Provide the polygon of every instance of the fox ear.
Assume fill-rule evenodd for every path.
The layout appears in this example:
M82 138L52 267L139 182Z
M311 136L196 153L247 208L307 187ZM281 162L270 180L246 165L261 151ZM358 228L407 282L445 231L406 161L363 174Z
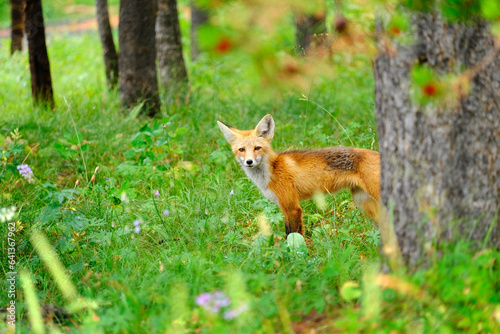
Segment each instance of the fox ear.
M267 115L263 117L261 121L259 122L254 131L258 137L261 137L267 140L271 140L273 138L274 134L275 124L273 118L270 114L267 114Z
M220 129L227 141L231 144L236 140L239 138L238 134L229 126L219 121L217 121L218 125Z

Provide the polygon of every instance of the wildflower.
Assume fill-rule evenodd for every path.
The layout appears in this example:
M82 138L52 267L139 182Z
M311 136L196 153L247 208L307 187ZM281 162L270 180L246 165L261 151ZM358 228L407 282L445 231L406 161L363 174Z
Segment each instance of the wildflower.
M155 190L157 191L153 194L156 196L159 196L160 194L159 190Z
M233 45L232 41L228 38L224 36L216 43L215 48L216 52L222 54L226 53L232 49Z
M113 223L111 224L112 228L115 228L115 224Z
M167 209L163 211L163 215L167 217L170 216L170 211Z
M22 165L18 165L17 168L18 169L20 174L30 183L34 183L35 181L33 177L33 172L30 167L26 164L20 164Z
M435 84L431 82L425 85L421 88L424 95L429 97L433 97L436 96L438 90Z
M248 308L247 304L243 304L241 305L235 309L230 309L225 312L223 316L225 320L231 320L237 317L242 313L248 309Z
M134 227L135 225L134 232L137 234L139 234L141 230L139 224L140 226L140 222L139 220L135 220L133 223Z
M196 303L201 306L208 311L212 313L216 313L220 311L221 308L226 307L230 305L230 300L222 291L216 291L212 293L203 293L196 298Z
M233 189L232 189L229 194L230 195L234 195L235 194Z

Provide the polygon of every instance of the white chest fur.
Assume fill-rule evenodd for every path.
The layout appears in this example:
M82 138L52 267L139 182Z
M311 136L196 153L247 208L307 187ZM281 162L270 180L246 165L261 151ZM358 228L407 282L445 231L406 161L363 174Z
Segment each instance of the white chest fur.
M279 206L279 202L277 197L272 190L270 190L268 186L270 181L271 175L267 161L262 161L257 167L251 168L243 166L242 167L245 172L250 179L261 191L266 198L272 201Z

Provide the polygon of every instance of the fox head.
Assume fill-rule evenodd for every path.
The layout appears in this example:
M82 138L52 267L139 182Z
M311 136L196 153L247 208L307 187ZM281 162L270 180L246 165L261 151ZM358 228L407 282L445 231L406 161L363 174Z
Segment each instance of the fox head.
M274 135L275 124L271 114L266 114L253 130L239 130L231 127L219 121L218 122L219 127L226 139L228 141L237 160L243 168L253 168L258 167L261 163L269 154L272 150L270 143Z

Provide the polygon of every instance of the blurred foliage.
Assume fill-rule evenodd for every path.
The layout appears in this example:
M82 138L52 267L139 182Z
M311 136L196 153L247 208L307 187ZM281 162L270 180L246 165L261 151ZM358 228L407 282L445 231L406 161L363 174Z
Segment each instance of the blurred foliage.
M53 111L31 106L29 72L26 52L9 57L7 42L0 47L1 102L7 113L0 113L0 208L15 206L19 208L16 224L16 260L29 271L41 304L65 305L66 298L29 239L34 229L42 228L79 296L100 306L75 312L75 324L65 325L60 331L88 333L185 332L213 333L370 332L498 332L500 324L500 253L489 248L472 254L465 242L430 251L430 266L411 273L385 274L379 257L380 233L356 208L346 191L319 201L302 202L307 230L305 242L298 240L298 248L286 242L280 210L260 194L238 167L227 144L215 125L218 119L243 129L253 126L265 113L273 113L277 127L273 144L276 150L343 145L377 149L372 58L376 50L373 42L374 10L379 10L388 24L384 37L399 42L411 43L411 19L399 1L341 1L327 3L328 38L305 55L295 49L294 16L298 10L311 14L325 9L319 1L203 1L212 17L200 33L206 52L195 62L188 61L191 90L189 105L165 105L160 120L136 118L140 105L123 116L117 91L107 90L98 35L94 32L75 36L52 34L48 38L57 108ZM424 99L433 100L454 78L439 75L426 65L412 69L413 90ZM211 313L195 301L201 294L223 292L242 313L228 320L223 312ZM66 5L83 5L83 13L94 1L43 1L50 23L68 18ZM187 56L189 49L189 3L183 0L179 5L183 47ZM498 6L490 0L467 4L492 21L498 20ZM31 165L37 183L26 182L14 167L22 162ZM406 1L407 8L423 10L436 3ZM17 313L23 317L28 310L21 290ZM452 1L442 1L443 8L470 8ZM7 304L6 295L0 294L0 304ZM6 252L0 253L0 262L4 265ZM6 224L0 225L0 233L5 234ZM30 330L19 325L20 333Z

